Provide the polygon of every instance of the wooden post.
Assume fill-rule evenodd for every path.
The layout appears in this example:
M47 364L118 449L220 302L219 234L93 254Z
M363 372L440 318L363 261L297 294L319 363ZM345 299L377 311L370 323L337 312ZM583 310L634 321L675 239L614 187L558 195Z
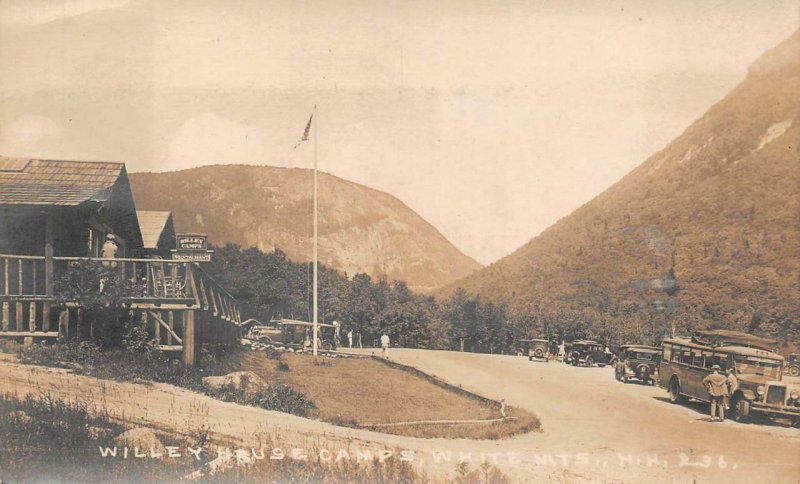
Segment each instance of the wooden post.
M9 331L10 319L10 310L9 303L4 301L2 304L2 329L5 333L5 331Z
M167 297L171 297L175 298L179 297L178 287L177 272L177 265L171 264L171 271L170 277L171 275L171 279L172 295L164 295Z
M48 211L45 215L45 293L48 298L43 304L42 312L43 322L43 331L49 331L50 323L50 314L52 299L54 295L54 290L53 239L53 227L52 216Z
M161 345L161 326L156 320L154 335L154 339L157 345ZM163 319L163 313L159 311L157 313L159 318Z
M183 334L182 338L183 352L183 361L186 366L194 366L195 362L195 331L194 310L191 309L184 311L183 322ZM185 275L186 281L190 281L193 276L192 271L192 263L187 263L185 271Z
M23 302L17 302L15 309L16 331L24 331L24 327Z
M29 305L29 321L28 328L30 332L35 332L36 328L36 303L32 301ZM33 346L33 337L25 337L23 342L24 346Z
M50 328L50 323L51 301L44 301L42 304L42 331L48 332Z
M79 306L76 312L76 338L79 342L82 338L82 321L83 317L82 310Z
M64 308L59 315L59 329L58 327L59 335L59 340L68 338L69 334L69 308Z
M183 362L185 366L194 366L195 362L195 338L194 315L194 310L189 309L183 312L183 334L182 338L183 352Z
M171 331L172 331L174 331L174 315L173 311L169 311L168 314L168 325L170 329L171 330L169 333L168 331L167 339L167 343L168 345L172 345L173 338L172 338Z

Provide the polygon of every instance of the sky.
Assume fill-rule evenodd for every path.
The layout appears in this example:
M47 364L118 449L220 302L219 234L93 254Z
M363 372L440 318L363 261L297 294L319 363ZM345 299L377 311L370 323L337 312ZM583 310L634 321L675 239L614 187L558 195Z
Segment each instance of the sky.
M125 161L129 171L168 171L209 164L240 163L311 168L313 161L313 143L294 147L316 103L318 114L318 160L320 170L393 194L435 226L462 251L486 265L506 255L613 184L680 133L745 78L749 64L800 27L799 0L641 1L365 1L215 1L141 2L133 0L0 1L0 153L7 156Z

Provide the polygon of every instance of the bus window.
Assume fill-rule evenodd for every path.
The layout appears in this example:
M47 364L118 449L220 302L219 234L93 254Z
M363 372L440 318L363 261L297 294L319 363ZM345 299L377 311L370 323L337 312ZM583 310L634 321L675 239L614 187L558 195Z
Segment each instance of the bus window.
M691 365L696 367L700 367L700 368L704 367L704 359L703 352L698 349L693 349L691 353L692 357Z
M714 353L707 356L706 361L705 368L710 369L712 366L717 365L724 369L727 368L726 360L723 355Z
M672 346L670 345L664 345L662 349L663 353L662 356L662 360L667 361L671 360L672 358Z

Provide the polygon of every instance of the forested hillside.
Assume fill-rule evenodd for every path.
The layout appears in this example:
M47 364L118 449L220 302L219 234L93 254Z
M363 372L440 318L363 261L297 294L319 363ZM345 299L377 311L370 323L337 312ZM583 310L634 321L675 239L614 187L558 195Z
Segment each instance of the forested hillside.
M266 252L278 248L295 261L312 260L312 171L265 166L216 165L163 173L131 173L130 180L137 207L146 210L172 210L177 231L207 233L211 241L218 245L233 243L246 247L257 247ZM436 229L398 199L386 193L324 173L319 173L319 261L350 274L361 272L379 278L405 281L416 291L429 292L479 269L480 264L457 249Z
M453 284L439 294L452 294L457 287L509 308L512 321L520 322L542 313L556 321L562 319L581 325L587 335L656 342L662 334L709 327L731 328L775 336L790 345L798 343L800 326L800 164L798 149L800 141L800 31L756 61L743 82L664 149L656 153L618 183L505 258L479 272ZM532 332L553 332L539 323L530 327Z

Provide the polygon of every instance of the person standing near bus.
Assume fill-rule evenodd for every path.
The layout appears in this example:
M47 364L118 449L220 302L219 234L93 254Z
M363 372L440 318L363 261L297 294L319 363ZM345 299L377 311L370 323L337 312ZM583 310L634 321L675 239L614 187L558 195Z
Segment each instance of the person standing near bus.
M735 368L736 367L732 366L727 369L727 374L726 378L728 394L725 399L725 409L730 409L730 398L734 395L736 391L739 387L739 383L737 378L735 374Z
M716 414L719 413L719 421L724 421L724 401L728 394L728 381L726 377L720 373L721 369L719 365L713 365L711 369L712 373L705 377L702 382L709 394L711 403L710 411L712 422L716 420Z

